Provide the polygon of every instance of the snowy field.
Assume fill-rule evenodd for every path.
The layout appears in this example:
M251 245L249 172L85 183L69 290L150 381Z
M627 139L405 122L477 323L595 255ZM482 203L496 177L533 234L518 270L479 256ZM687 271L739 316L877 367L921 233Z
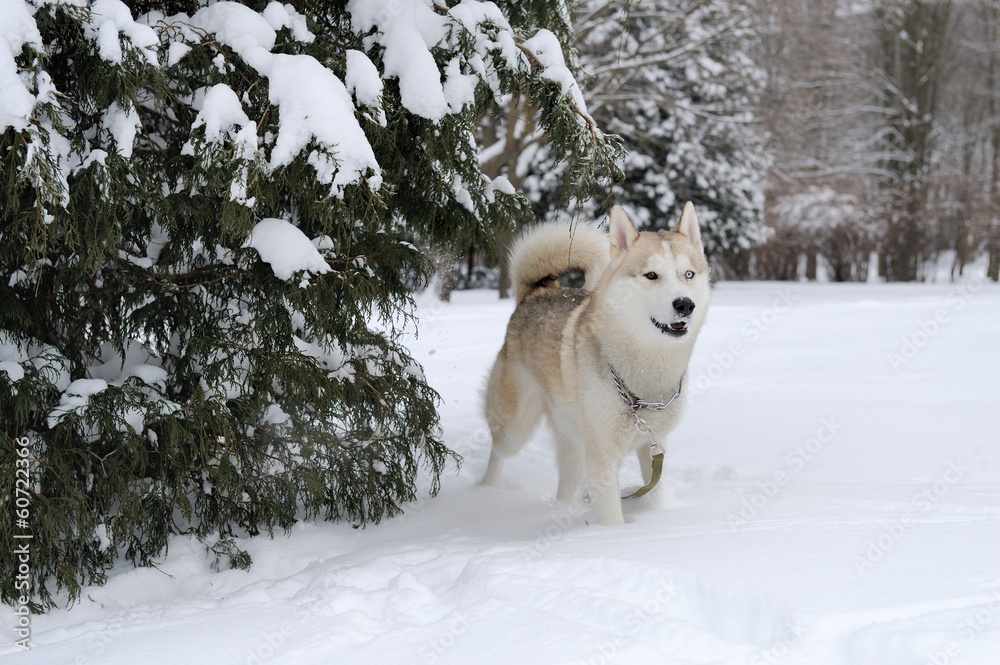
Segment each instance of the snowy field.
M118 570L104 587L88 589L77 607L32 618L31 652L15 650L10 629L0 651L4 664L171 663L576 664L801 663L811 665L996 665L1000 656L1000 288L975 280L962 285L719 284L690 368L688 414L669 442L666 478L671 485L626 506L626 526L601 528L590 510L555 503L556 474L549 437L543 432L506 466L502 492L476 485L488 459L489 438L479 409L479 388L500 344L511 305L489 292L458 292L452 305L421 301L421 330L411 346L442 398L445 440L466 459L460 472L446 474L439 497L414 503L404 516L362 531L345 524L299 524L289 538L246 540L255 563L251 571L212 572L200 544L178 537L158 569ZM639 485L638 467L630 458L622 485Z

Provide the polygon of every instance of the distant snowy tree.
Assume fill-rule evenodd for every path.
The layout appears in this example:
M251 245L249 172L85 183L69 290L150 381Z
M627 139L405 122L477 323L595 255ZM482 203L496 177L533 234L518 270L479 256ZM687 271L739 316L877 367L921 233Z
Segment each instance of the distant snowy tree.
M191 533L234 566L250 565L234 536L287 529L299 518L347 519L362 525L396 513L414 496L417 472L427 468L433 493L451 453L440 438L435 393L400 341L398 326L413 314L409 283L429 268L410 240L445 244L459 238L485 244L527 206L506 178L483 175L476 120L512 95L529 99L553 152L586 191L614 153L580 103L557 36L543 27L549 17L566 15L562 1L370 0L295 3L96 0L85 4L1 0L0 8L0 167L3 175L0 259L0 539L9 545L16 533L31 533L31 571L23 585L7 574L0 584L5 602L25 595L46 606L60 588L73 600L83 583L100 582L118 556L142 566L163 554L170 534ZM0 556L5 572L18 568L10 545ZM27 458L17 457L14 441L27 442ZM15 519L14 497L31 508Z
M738 252L763 241L767 237L763 221L763 178L769 162L761 131L753 112L764 74L751 58L756 42L746 10L738 0L635 1L625 0L592 0L578 4L575 15L576 45L580 65L586 77L584 93L591 114L606 130L622 137L627 154L623 163L624 181L615 188L614 201L632 208L640 224L654 230L674 226L686 201L694 201L703 225L706 249L717 256ZM537 193L535 197L553 209L564 204L553 196L552 168L540 169L529 184Z
M835 278L848 274L859 280L878 267L867 265L880 233L867 200L868 182L880 172L879 128L883 118L878 107L870 103L870 94L861 84L857 65L860 5L843 0L780 0L757 4L753 10L762 35L760 63L768 73L758 112L768 135L768 146L773 156L767 187L767 222L775 231L772 239L752 253L747 272L754 278L775 279L816 278L818 255L826 256Z
M807 263L804 277L811 279L817 279L817 259L822 258L832 281L864 281L867 277L869 253L878 226L854 195L839 193L828 187L812 187L806 190L780 198L770 209L771 223L779 236L768 243L793 248L787 255L795 262L784 275L788 280L797 277L797 264L801 252L806 255Z

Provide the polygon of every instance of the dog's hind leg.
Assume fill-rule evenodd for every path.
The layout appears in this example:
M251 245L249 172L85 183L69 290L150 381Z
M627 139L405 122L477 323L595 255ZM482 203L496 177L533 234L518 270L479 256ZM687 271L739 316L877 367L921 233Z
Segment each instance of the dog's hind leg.
M545 412L544 395L533 379L524 375L507 365L500 356L492 369L487 389L485 409L486 417L492 436L492 449L483 484L495 488L501 488L503 460L516 454L530 438Z

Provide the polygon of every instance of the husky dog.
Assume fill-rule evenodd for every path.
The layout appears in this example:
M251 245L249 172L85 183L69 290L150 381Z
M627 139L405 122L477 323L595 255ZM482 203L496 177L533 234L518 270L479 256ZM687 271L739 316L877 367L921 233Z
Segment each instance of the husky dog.
M696 338L703 324L710 296L709 271L693 206L687 202L675 232L637 232L622 207L613 207L608 236L585 225L547 224L533 228L519 239L510 254L510 270L516 303L501 350L490 373L485 396L485 415L492 434L492 451L483 484L500 488L504 460L520 451L545 415L554 435L559 473L557 499L570 504L583 478L587 476L601 525L623 524L618 472L628 451L636 451L646 484L653 474L652 454L681 419L685 403L681 387ZM557 277L576 268L586 274L584 289L560 287ZM638 413L634 404L662 407Z

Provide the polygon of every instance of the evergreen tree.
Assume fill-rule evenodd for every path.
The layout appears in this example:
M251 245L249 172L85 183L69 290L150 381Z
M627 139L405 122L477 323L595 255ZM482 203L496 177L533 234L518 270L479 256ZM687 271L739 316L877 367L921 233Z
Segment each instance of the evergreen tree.
M6 603L24 595L45 607L62 588L72 602L84 583L101 582L117 556L141 566L164 554L170 534L191 533L237 568L251 564L234 537L286 530L299 518L347 519L361 526L395 514L414 497L417 473L428 470L433 493L452 454L440 438L434 392L400 341L400 325L413 315L408 283L425 278L428 266L411 242L475 241L481 247L528 207L504 177L487 178L480 169L476 121L510 95L530 99L551 146L585 194L614 159L614 148L575 101L557 35L541 27L567 13L562 1L504 2L397 0L281 3L99 0L80 6L40 1L0 3L0 80L11 93L0 108L0 166L3 176L0 265L0 541L31 533L31 570L23 585L5 573L0 589ZM0 555L3 571L18 569L9 546Z

